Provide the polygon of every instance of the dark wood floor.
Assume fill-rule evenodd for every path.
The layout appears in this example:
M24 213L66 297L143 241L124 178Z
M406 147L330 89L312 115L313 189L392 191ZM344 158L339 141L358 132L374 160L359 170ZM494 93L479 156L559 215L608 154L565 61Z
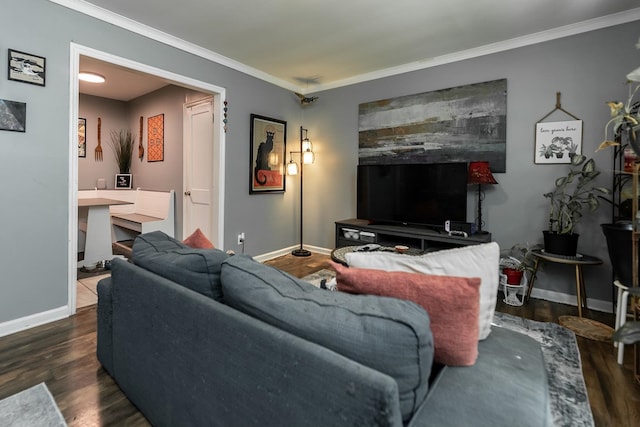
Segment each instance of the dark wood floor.
M96 335L96 310L94 306L80 311L73 317L5 337L0 338L0 399L42 382L46 383L70 426L148 426L147 421L125 397L114 382L103 370L95 357ZM584 376L595 421L598 427L640 426L640 386L633 378L632 366L633 349L627 348L624 366L617 365L613 346L609 343L597 342L578 337L583 366ZM539 300L533 300L521 307L507 306L499 300L497 310L535 320L557 322L558 316L577 314L575 307ZM267 262L298 277L302 277L328 266L328 257L315 254L308 258L283 257ZM584 315L613 326L613 315L587 310Z

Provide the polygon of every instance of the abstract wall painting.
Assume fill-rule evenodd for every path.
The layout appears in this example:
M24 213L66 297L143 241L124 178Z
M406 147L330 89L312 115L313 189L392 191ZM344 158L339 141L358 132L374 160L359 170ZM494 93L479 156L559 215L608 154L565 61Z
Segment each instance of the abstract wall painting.
M506 111L507 83L506 79L497 80L359 104L359 164L440 163L455 162L488 161L493 172L506 172Z
M0 130L14 131L19 132L26 132L26 103L0 99Z

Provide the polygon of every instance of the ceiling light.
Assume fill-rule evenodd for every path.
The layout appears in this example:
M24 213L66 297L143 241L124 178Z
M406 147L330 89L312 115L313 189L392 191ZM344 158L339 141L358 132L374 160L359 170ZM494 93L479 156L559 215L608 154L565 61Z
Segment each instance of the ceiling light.
M91 83L104 83L105 81L105 77L99 74L91 72L86 72L82 71L78 74L78 78L83 81Z

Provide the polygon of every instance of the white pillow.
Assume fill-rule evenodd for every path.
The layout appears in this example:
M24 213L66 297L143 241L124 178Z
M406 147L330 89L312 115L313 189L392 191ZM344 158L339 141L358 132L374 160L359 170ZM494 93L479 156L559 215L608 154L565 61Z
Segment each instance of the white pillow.
M374 269L389 271L397 271L439 275L445 275L481 278L480 295L479 326L479 339L483 340L489 335L496 305L499 277L499 246L495 241L485 244L473 245L433 252L419 256L415 256L381 252L352 252L345 255L348 265L352 267Z

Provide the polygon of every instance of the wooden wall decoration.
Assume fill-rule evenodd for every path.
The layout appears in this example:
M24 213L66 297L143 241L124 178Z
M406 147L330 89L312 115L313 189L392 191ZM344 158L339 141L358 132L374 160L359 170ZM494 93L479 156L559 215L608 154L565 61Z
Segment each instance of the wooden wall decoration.
M506 103L507 83L506 79L497 80L359 104L359 164L370 164L433 163L488 161L493 172L506 172Z
M147 133L148 144L147 145L147 161L150 162L164 161L164 113L148 118Z

